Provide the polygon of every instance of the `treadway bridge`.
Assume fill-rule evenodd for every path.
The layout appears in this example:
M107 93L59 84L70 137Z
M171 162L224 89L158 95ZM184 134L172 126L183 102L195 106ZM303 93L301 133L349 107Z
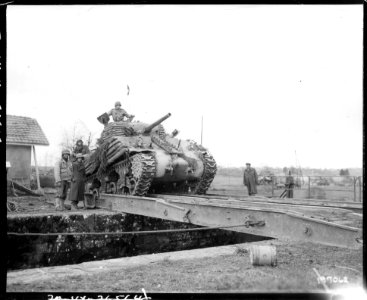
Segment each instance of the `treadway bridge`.
M262 236L295 241L308 241L327 245L350 248L358 248L363 246L362 229L362 203L334 201L268 198L257 196L246 197L226 196L211 194L204 195L160 194L147 195L147 197L102 193L95 201L96 207L126 213L146 216L210 227L223 227L223 229Z

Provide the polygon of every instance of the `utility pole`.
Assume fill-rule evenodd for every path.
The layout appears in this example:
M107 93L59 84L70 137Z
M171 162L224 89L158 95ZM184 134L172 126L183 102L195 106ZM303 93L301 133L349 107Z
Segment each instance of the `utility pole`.
M300 174L297 174L297 179L300 175L302 184L304 183L303 178L302 169L298 159L297 156L296 149L295 151L296 167L297 168L298 166L298 172L296 172Z

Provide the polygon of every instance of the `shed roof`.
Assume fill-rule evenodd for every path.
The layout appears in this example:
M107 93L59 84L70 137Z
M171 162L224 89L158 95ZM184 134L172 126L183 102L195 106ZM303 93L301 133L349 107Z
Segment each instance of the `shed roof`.
M13 144L36 145L50 145L45 135L37 121L35 119L27 117L7 115L6 118L6 129L7 133L6 140L6 144Z

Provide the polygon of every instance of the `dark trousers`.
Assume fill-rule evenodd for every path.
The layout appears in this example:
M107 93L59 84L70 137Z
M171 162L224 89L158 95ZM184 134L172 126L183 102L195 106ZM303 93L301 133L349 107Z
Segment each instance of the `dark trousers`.
M70 187L70 182L66 181L67 180L62 180L61 183L60 187L57 188L57 191L56 198L61 198L59 199L65 200L67 196L67 192Z

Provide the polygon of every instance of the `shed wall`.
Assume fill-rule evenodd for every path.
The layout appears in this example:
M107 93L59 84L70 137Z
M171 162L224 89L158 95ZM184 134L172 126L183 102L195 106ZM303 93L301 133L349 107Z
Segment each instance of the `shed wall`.
M27 145L28 146L12 145L6 145L6 161L9 161L11 165L8 172L8 177L25 184L25 185L30 185L31 165L31 156L32 152L31 150L31 146Z

